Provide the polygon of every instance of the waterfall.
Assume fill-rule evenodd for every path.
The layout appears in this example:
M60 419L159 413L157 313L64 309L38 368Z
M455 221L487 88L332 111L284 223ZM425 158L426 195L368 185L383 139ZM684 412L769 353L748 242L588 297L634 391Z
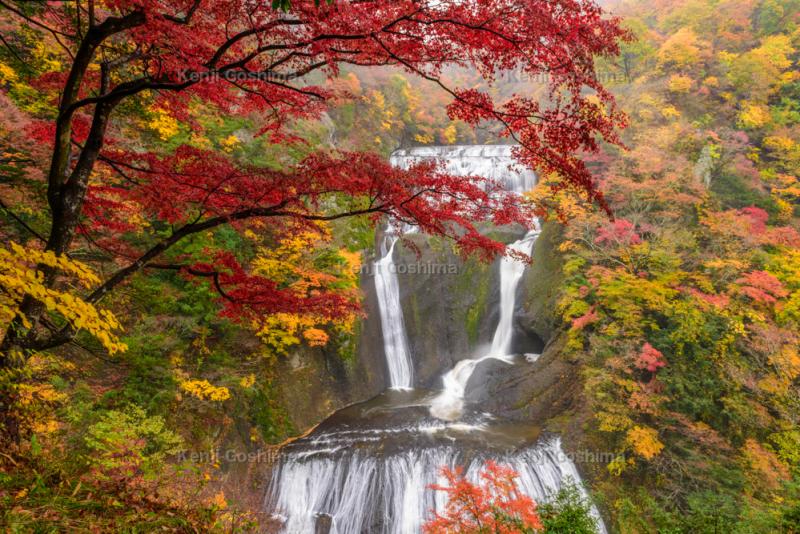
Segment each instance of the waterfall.
M425 161L434 161L439 162L447 173L458 176L479 176L494 180L510 191L524 192L531 189L536 183L536 176L534 172L527 168L520 167L515 161L512 153L513 147L508 145L467 145L463 146L443 146L417 147L410 149L401 149L394 152L390 159L392 165L403 168L407 168L413 163Z
M474 371L481 362L492 358L513 364L513 357L509 355L513 333L513 319L518 285L524 272L525 264L511 257L503 257L500 262L500 319L494 334L490 351L485 355L476 359L461 360L442 377L442 391L432 400L430 411L432 415L440 419L451 421L458 420L462 415L467 384ZM530 255L539 231L530 231L523 238L508 246L513 250Z
M383 238L382 251L382 257L374 262L374 278L384 343L384 349L388 372L389 384L390 389L408 389L413 387L413 369L406 334L400 299L399 286L396 269L393 259L394 247L398 240L396 235L388 235Z
M462 415L467 384L478 364L488 359L496 359L513 364L513 358L509 355L513 334L513 322L518 284L524 274L525 264L519 260L505 255L500 262L500 319L495 331L489 352L480 358L460 361L442 377L442 390L432 401L430 410L432 415L443 420L458 420ZM447 163L448 168L486 171L481 155L490 148L498 152L492 152L492 158L510 157L510 147L465 147L464 151L477 154L478 161L459 165ZM509 190L519 193L523 193L535 184L535 176L529 177L525 173L506 172L502 181ZM513 251L530 255L539 233L538 229L529 232L522 238L507 247ZM492 175L497 164L490 159L492 172L487 173ZM454 157L444 161L461 161ZM499 152L501 148L506 152Z
M369 401L344 408L319 425L312 433L283 447L271 474L264 507L287 534L418 534L426 521L446 506L446 493L430 489L431 484L442 484L441 468L462 466L469 480L478 482L478 474L488 460L511 466L518 474L518 489L538 502L547 501L571 478L585 495L575 464L564 454L558 436L541 437L531 426L501 421L478 410L465 410L464 399L467 383L478 365L490 357L510 363L517 289L526 265L520 261L505 257L500 260L500 316L489 351L482 358L461 360L442 377L443 389L432 397L429 392L413 389L413 369L403 318L398 281L393 256L398 237L389 233L381 242L380 258L373 263L390 390ZM532 172L515 167L510 146L465 146L457 147L422 147L394 152L391 164L405 168L420 160L437 160L450 174L481 176L495 180L511 191L522 192L534 187L536 178ZM530 255L539 232L535 229L509 246L512 250ZM607 532L596 509L591 508L601 534ZM526 359L533 363L536 354Z
M487 454L471 451L465 452L455 445L443 445L418 449L406 449L384 455L354 440L352 436L326 435L329 444L337 442L336 452L310 451L302 459L297 455L284 455L281 459L269 494L273 502L267 502L268 508L279 509L287 534L304 534L318 532L321 524L332 534L380 533L385 534L415 534L421 532L423 523L435 512L442 512L446 505L446 493L430 489L430 484L444 484L440 473L443 467L463 466L466 477L474 483L479 482L479 473L488 459L512 467L519 475L517 482L519 490L539 502L547 501L569 479L577 483L580 479L572 463L562 450L559 438L549 438L521 451ZM296 446L302 449L320 444L303 443Z
M500 319L493 337L490 353L497 357L504 357L510 353L513 331L513 322L516 300L516 291L525 269L525 263L506 256L501 259L500 270ZM521 239L508 246L510 249L530 256L539 232L535 230L528 233Z

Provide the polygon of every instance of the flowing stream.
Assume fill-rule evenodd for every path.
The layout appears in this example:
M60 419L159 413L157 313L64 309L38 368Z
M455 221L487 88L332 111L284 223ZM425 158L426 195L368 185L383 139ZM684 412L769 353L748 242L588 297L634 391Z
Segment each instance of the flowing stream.
M547 501L568 479L580 484L580 477L572 461L564 454L558 436L542 436L537 428L501 420L464 401L474 372L485 360L496 359L511 365L526 365L511 353L517 290L526 264L509 258L500 259L499 320L488 351L474 359L461 359L451 370L443 370L441 390L431 392L414 386L414 362L426 356L411 353L403 317L399 282L393 258L399 237L389 234L383 238L379 257L374 264L374 277L384 343L384 355L389 389L374 399L342 409L319 425L312 433L283 447L270 479L264 507L286 533L311 533L359 534L364 533L417 534L427 519L446 505L446 494L429 489L431 484L440 483L441 468L463 466L467 477L474 481L487 459L510 466L519 473L518 488L538 502ZM535 185L535 174L513 168L510 146L469 146L465 147L428 147L397 151L392 158L393 165L406 166L421 159L437 159L452 174L482 176L495 179L511 190L522 193ZM531 254L539 231L533 230L509 246L520 253ZM593 509L601 534L606 530L597 511ZM526 360L535 362L536 354Z
M384 339L384 348L390 389L411 389L413 385L413 369L406 334L400 299L399 286L396 269L393 259L394 249L399 237L392 235L385 235L381 247L382 256L374 264L374 281L379 304L381 326Z
M488 353L479 358L462 360L451 370L442 377L443 387L442 392L433 399L430 410L432 415L440 419L452 421L458 420L463 414L465 393L469 380L479 364L488 359L496 359L511 364L514 360L513 355L509 354L513 335L513 321L518 285L525 268L525 263L505 256L500 261L500 318ZM530 231L523 238L508 246L513 250L529 255L532 253L533 246L538 235L538 231Z

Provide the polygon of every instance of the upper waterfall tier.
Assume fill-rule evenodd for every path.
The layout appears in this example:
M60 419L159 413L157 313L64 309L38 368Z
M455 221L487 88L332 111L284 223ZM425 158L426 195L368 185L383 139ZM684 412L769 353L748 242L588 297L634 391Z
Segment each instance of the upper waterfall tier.
M396 150L390 157L391 164L401 168L406 168L415 163L423 161L434 161L441 162L448 173L459 176L479 176L497 181L506 189L520 193L527 191L534 187L536 183L536 174L531 170L523 167L514 160L511 145L464 145L462 146L425 146Z

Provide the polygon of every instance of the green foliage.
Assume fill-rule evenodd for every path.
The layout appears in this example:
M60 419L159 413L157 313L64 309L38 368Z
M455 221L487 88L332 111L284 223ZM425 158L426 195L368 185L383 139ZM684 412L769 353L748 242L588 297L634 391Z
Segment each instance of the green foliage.
M180 451L183 441L178 435L166 428L164 420L158 416L147 416L143 409L133 404L121 411L112 410L103 414L99 421L89 427L85 439L86 446L89 451L87 457L89 464L97 468L104 477L121 469L128 473L133 469L141 470L144 476L154 476L161 470L168 455L175 454Z
M291 9L291 0L272 0L272 9L280 9L287 12ZM319 6L321 2L320 0L314 0L316 6ZM333 4L334 0L326 0L326 4Z
M712 190L723 207L730 208L743 208L749 206L756 206L768 212L772 217L779 213L780 209L774 198L764 192L754 188L746 183L741 177L731 173L722 173L713 180L712 185Z
M285 408L276 401L274 393L271 389L270 384L265 384L247 393L247 405L249 412L249 418L267 443L277 443L293 433L294 429L291 423Z
M567 480L553 499L539 507L539 511L545 534L596 534L598 531L596 519L591 515L591 505L572 481Z
M627 533L789 532L797 512L798 452L796 387L800 369L798 353L800 263L798 163L800 121L795 101L797 49L796 2L779 0L754 3L684 0L665 9L623 1L616 6L640 41L628 47L631 84L615 88L632 119L626 137L629 153L608 152L600 158L605 192L615 216L613 223L588 210L576 210L557 248L562 251L564 284L558 290L558 313L566 331L566 353L582 363L589 418L587 441L616 453L616 458L595 481L595 488L604 495L617 530ZM641 68L653 55L660 69Z

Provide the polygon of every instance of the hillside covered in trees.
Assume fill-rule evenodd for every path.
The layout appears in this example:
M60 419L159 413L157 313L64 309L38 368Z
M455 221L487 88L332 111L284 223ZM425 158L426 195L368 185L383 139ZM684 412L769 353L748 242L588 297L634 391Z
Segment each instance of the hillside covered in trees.
M616 450L619 456L601 471L594 487L606 502L620 532L795 532L798 528L798 419L798 265L798 119L798 5L791 2L620 2L611 8L637 37L609 69L621 68L626 80L612 87L630 120L624 139L627 150L610 149L594 162L616 220L609 221L568 190L552 195L546 186L531 195L549 202L554 218L566 221L560 243L563 282L558 289L558 313L568 336L565 351L583 363L584 393L590 414L590 441Z
M0 525L10 531L263 531L262 488L246 485L285 440L303 434L336 410L377 393L371 369L364 368L367 277L375 243L387 220L399 228L415 225L475 270L510 250L487 226L530 225L534 215L542 218L550 257L546 313L560 357L578 370L570 415L582 428L574 447L611 453L604 463L578 466L609 531L625 533L800 532L800 73L800 3L795 0L616 0L599 7L584 1L396 2L128 1L26 2L0 0L0 331L0 423ZM520 164L536 169L540 182L520 200L489 180L455 177L428 163L402 170L387 163L398 147L518 143ZM525 520L507 532L590 532L587 507L540 505L541 519L522 498L512 512ZM441 531L480 532L439 518ZM255 461L237 462L214 453L232 449Z

